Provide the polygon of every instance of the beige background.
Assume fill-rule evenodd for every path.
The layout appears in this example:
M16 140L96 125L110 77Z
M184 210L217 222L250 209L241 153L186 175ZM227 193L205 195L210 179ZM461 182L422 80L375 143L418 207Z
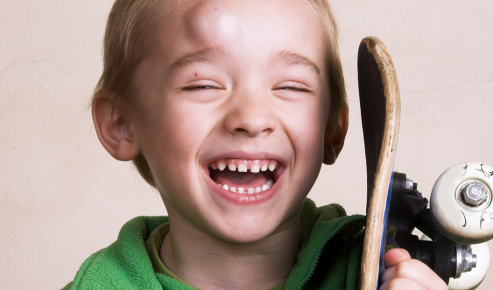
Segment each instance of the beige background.
M140 215L161 215L166 213L157 192L143 182L129 163L116 162L103 149L96 137L87 103L101 71L101 45L106 18L112 4L112 0L1 0L1 55L0 60L1 92L0 130L1 134L0 241L0 289L59 289L72 279L81 263L91 254L114 241L121 226L131 218ZM493 165L493 1L435 0L394 1L338 0L332 3L341 31L341 50L350 106L350 128L345 147L336 165L324 168L310 195L318 204L337 202L343 204L350 214L364 212L366 188L365 161L357 89L356 57L359 41L367 35L378 36L387 46L393 58L400 82L402 103L401 129L396 169L406 173L419 184L418 189L428 196L437 177L448 167L463 161L477 161ZM493 274L491 270L480 289L493 289Z

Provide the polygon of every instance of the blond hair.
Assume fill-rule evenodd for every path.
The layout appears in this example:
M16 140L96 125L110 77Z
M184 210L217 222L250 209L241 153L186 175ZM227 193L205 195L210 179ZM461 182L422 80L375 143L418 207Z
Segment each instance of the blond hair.
M171 0L116 0L112 8L107 22L103 45L103 71L92 97L92 105L103 99L109 100L113 106L111 110L116 110L119 119L130 113L128 106L130 95L132 78L137 66L146 55L151 46L152 37L148 37L150 33L154 33L152 25L164 4ZM338 32L336 23L329 4L326 0L304 0L309 3L318 17L324 30L326 47L326 61L328 76L330 99L330 104L328 125L330 129L329 139L335 138L342 133L338 121L341 110L348 110L342 67L340 60L338 44ZM144 155L141 153L132 161L140 174L150 185L155 186L152 174Z

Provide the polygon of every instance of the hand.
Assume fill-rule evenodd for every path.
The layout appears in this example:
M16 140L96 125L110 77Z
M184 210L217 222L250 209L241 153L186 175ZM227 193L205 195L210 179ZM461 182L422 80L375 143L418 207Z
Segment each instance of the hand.
M407 251L403 249L391 249L385 254L384 258L385 266L387 267L382 276L382 285L379 290L397 289L402 290L408 289L417 290L446 290L449 288L442 279L425 264L418 260L412 259Z

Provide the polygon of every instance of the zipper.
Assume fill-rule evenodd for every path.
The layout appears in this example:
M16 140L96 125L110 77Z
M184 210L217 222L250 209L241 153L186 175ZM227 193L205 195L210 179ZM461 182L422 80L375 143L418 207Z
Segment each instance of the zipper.
M308 280L311 278L318 264L319 259L322 252L328 241L334 236L344 227L348 224L357 220L364 219L365 217L360 216L357 216L350 218L345 221L338 226L332 233L325 238L323 242L319 248L315 257L315 259L314 264L313 262L309 271L303 280L300 284L297 289L299 290L303 289Z

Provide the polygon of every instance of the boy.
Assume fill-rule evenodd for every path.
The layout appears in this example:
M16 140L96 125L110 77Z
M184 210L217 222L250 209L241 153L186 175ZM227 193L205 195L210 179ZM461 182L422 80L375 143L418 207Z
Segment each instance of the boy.
M170 217L137 218L124 225L115 243L91 256L81 267L74 280L65 289L355 289L362 238L363 216L346 216L341 206L333 205L318 208L305 198L316 179L322 163L333 164L343 146L348 124L348 116L341 65L338 55L336 26L327 2L314 0L215 0L211 1L117 0L110 14L105 37L104 70L93 99L93 118L99 139L108 152L118 160L133 160L141 175L159 191ZM404 250L392 250L386 256L387 269L380 289L446 289L446 285L422 263L410 259Z

